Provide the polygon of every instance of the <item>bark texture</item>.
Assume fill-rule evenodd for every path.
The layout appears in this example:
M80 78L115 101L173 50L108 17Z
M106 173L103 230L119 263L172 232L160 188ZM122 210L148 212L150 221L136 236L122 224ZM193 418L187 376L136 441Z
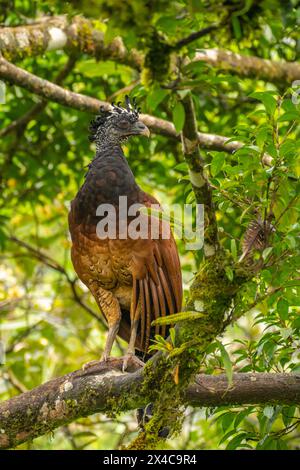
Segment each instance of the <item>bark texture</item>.
M255 78L275 83L281 85L291 85L293 81L300 79L300 64L297 62L275 61L268 60L253 56L249 56L238 54L228 50L210 49L197 51L193 60L194 61L203 61L220 70L223 70L245 78Z
M149 403L150 398L143 390L143 370L139 370L133 362L126 373L122 373L122 361L112 358L108 364L98 363L93 364L86 370L81 369L61 377L56 378L32 390L17 396L0 404L0 449L15 447L22 443L52 431L56 428L82 417L98 412L109 413L131 410ZM187 388L185 396L186 403L194 407L226 405L268 404L277 403L284 404L295 404L300 403L300 374L253 374L236 373L233 377L233 384L229 389L227 379L224 374L217 376L197 375L193 384Z

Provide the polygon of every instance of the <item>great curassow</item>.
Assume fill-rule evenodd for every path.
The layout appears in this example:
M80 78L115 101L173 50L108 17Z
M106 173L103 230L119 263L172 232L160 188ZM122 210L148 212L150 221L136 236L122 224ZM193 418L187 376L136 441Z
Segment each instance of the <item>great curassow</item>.
M126 96L126 107L112 105L112 111L101 110L100 114L90 125L90 140L96 143L96 155L90 164L83 184L72 203L69 215L69 225L72 241L71 257L76 272L83 283L89 288L106 320L108 327L108 333L102 359L107 361L117 334L128 343L128 351L122 362L125 371L130 356L135 356L135 349L146 356L149 344L156 334L167 335L166 326L151 326L151 322L158 317L180 312L182 303L182 284L180 264L176 244L170 229L164 232L171 234L167 237L163 236L163 231L168 223L164 220L159 223L158 237L151 237L152 214L139 214L149 222L146 236L133 236L127 228L134 217L124 213L119 204L120 196L126 197L128 208L134 204L138 204L148 207L159 202L155 198L143 192L137 184L121 148L122 143L129 137L139 135L150 136L149 130L139 119L139 111ZM113 235L100 233L96 228L99 221L104 221L107 205L112 205L116 212L116 226ZM99 206L103 209L99 216Z

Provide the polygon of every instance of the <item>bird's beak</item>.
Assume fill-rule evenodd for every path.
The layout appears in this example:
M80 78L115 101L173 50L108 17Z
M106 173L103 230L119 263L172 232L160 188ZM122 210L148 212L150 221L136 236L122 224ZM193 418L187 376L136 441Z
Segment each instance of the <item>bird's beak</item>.
M143 124L144 129L142 130L141 135L143 135L149 138L150 136L150 132L149 128L145 125Z
M147 126L140 121L137 121L134 126L132 130L134 135L143 135L147 137L150 137L150 132Z

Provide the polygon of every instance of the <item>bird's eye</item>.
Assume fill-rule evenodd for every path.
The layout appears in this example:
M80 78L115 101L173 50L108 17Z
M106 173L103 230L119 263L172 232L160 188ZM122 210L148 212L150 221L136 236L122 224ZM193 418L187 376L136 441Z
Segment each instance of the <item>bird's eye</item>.
M119 125L120 128L124 129L128 128L128 124L129 124L127 120L124 120L120 121L118 125Z

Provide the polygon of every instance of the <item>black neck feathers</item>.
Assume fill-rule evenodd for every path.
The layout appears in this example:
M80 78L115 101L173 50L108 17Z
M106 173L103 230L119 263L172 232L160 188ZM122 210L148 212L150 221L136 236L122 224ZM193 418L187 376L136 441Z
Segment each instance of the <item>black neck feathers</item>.
M134 176L129 166L120 146L116 146L97 152L95 157L89 165L88 171L85 177L85 181L78 193L76 197L77 212L81 221L85 219L96 221L96 213L97 209L100 204L111 204L119 206L119 196L127 196L128 201L135 200L139 188L136 183Z

